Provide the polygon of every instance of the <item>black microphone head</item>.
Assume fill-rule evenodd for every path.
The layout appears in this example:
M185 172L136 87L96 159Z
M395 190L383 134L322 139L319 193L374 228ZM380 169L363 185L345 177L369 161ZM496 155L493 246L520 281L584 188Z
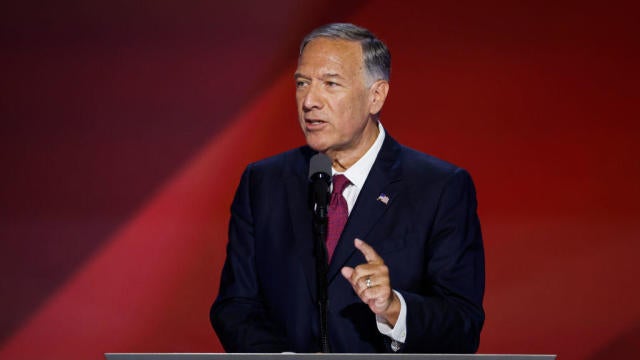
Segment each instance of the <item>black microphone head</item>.
M322 153L318 153L311 158L309 163L310 199L310 205L316 216L326 220L326 211L330 195L329 188L331 183L332 163L329 157Z
M332 162L330 158L326 155L322 153L319 153L311 157L309 165L309 179L314 181L314 177L325 178L329 181L332 173Z

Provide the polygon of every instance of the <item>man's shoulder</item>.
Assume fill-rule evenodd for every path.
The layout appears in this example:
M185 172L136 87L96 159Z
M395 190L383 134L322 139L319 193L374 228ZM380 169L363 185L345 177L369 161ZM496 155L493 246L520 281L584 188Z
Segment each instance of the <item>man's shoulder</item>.
M443 171L448 172L453 171L458 168L458 166L448 161L442 159L433 155L408 147L404 145L400 145L402 150L402 153L406 160L413 162L432 168L440 169Z
M304 170L304 168L313 154L313 151L307 146L302 146L267 157L249 164L247 168L254 172L261 173L282 173L291 172L296 173Z
M416 195L421 193L428 194L438 193L442 191L446 188L453 188L457 191L474 188L472 177L466 169L432 155L401 145L399 146L399 170L400 177L404 180L409 191Z
M401 144L398 144L398 151L403 173L412 176L420 178L425 176L432 177L448 177L457 172L466 171L462 168L448 161L442 159L430 154L417 150Z

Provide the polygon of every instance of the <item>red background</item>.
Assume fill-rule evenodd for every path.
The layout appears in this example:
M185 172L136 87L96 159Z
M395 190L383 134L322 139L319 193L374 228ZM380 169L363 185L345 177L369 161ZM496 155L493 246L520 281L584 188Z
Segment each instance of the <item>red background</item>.
M486 319L480 353L558 353L561 359L629 359L640 353L640 291L636 285L640 208L639 114L640 52L638 12L631 5L519 1L462 2L318 1L240 1L221 4L207 1L15 1L0 5L1 78L0 83L0 158L3 170L0 191L0 309L0 359L101 359L103 352L219 352L221 348L208 322L208 308L216 294L224 253L229 204L241 172L247 163L304 143L295 118L293 74L298 43L305 33L326 21L351 21L369 28L388 43L393 55L392 88L381 119L386 129L401 142L468 168L476 182L487 257Z

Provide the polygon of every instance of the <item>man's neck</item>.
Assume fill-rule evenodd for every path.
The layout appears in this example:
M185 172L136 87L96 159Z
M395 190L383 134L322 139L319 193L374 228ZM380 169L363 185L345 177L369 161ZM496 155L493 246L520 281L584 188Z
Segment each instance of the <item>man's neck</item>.
M335 170L339 172L344 172L359 160L371 147L375 141L379 133L378 125L377 121L374 121L372 126L366 132L361 139L362 145L352 152L338 152L334 154L327 154L332 160L332 165Z

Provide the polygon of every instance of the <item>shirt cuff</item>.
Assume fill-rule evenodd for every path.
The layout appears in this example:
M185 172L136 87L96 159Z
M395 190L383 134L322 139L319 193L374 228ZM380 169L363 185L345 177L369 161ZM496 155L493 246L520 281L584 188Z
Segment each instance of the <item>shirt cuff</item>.
M395 325L393 328L382 318L376 314L376 320L378 329L380 333L389 337L393 340L397 342L404 343L406 338L406 303L404 299L401 294L397 290L393 290L396 295L399 299L401 304L401 307L399 315Z

